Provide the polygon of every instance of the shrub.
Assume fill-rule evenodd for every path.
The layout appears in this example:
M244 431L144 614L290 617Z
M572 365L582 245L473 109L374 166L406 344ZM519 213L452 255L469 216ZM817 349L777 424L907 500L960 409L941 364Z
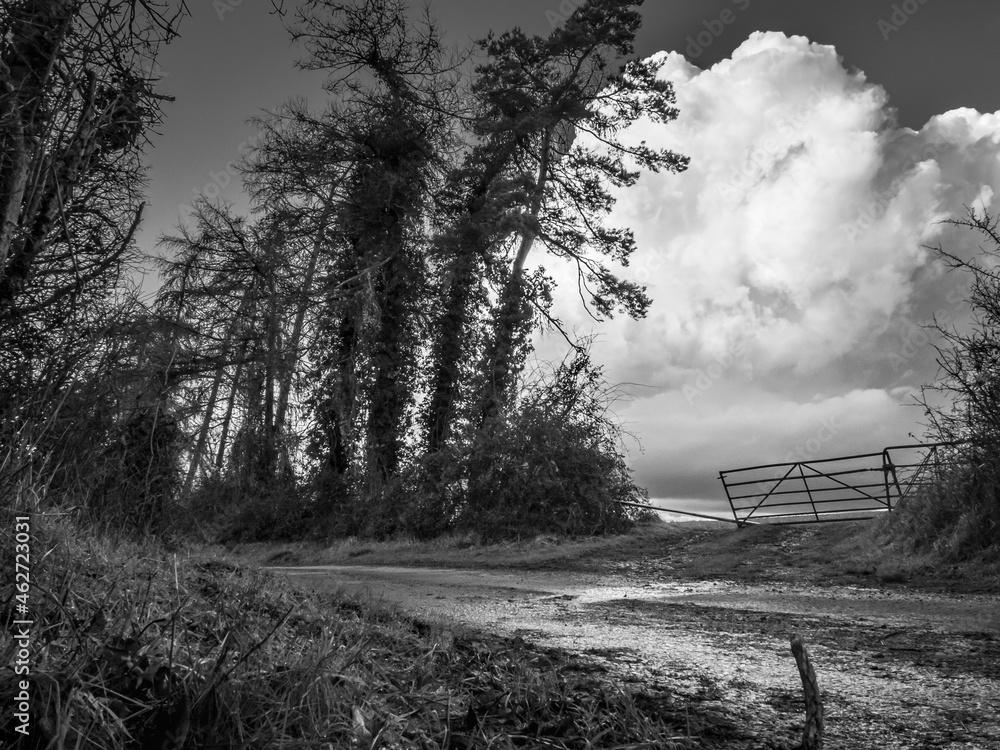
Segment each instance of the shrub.
M62 397L25 400L8 406L0 416L0 491L11 497L26 489L34 495L36 504L72 509L92 524L119 534L138 536L165 531L173 522L180 475L179 465L184 438L173 416L160 405L144 406L127 413L107 386L84 383L67 385Z
M983 248L981 258L966 260L940 250L947 264L972 276L968 300L973 314L971 327L966 331L934 324L945 344L938 348L939 380L926 388L922 401L928 422L928 437L935 442L953 443L948 469L942 472L937 482L901 504L900 512L887 522L890 532L906 536L914 547L933 550L948 558L965 558L1000 549L1000 271L1000 236L998 220L970 209L967 219L950 223L979 232L992 247ZM945 406L932 402L927 393L945 397Z
M614 533L626 530L633 514L619 502L643 503L647 496L632 481L621 454L611 450L582 425L531 405L477 437L466 459L466 498L455 521L456 530L478 532L486 540L552 533L569 535Z
M487 541L545 534L590 535L625 531L640 512L621 503L645 504L648 495L633 482L622 451L622 427L610 411L618 392L606 384L602 370L591 363L586 349L579 349L574 358L554 368L542 366L525 385L515 406L480 429L470 429L449 447L418 462L387 487L380 496L372 517L382 519L378 527L366 529L382 537L400 533L426 538L449 531L470 532Z
M180 484L180 461L182 446L182 433L172 416L159 407L151 407L137 411L121 425L112 427L107 444L101 454L87 498L87 510L94 522L108 529L123 530L141 535L162 532L172 523L173 507Z
M898 511L886 517L883 523L886 533L917 552L930 552L945 560L958 561L997 553L1000 536L1000 479L997 475L997 463L988 461L975 462L969 459L974 446L962 445L955 450L956 464L941 472L934 483L925 486L902 502Z
M332 536L347 535L340 528L344 519L333 503L323 502L292 481L278 481L270 483L258 483L247 486L216 480L199 489L192 497L193 508L199 503L215 503L220 509L216 517L216 535L220 540L245 542L264 541L320 540Z

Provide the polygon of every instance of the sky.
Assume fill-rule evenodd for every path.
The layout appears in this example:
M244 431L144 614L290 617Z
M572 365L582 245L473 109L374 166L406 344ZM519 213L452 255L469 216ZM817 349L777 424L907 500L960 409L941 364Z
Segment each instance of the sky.
M593 356L632 397L615 410L641 444L628 443L637 480L665 507L719 514L728 509L717 472L748 465L876 451L924 437L923 415L914 398L937 376L932 321L966 325L965 278L945 271L934 247L972 258L980 243L976 235L941 222L963 217L967 206L989 209L1000 186L1000 89L992 73L1000 68L1000 7L992 0L646 0L636 54L659 57L662 76L675 86L680 116L667 126L638 121L624 137L675 150L692 158L684 174L647 175L620 195L609 223L632 227L639 247L625 275L646 285L654 303L643 321L616 319L595 325L575 304L575 293L556 298L558 315L579 335L596 334ZM198 193L247 207L234 165L257 131L247 120L296 96L323 105L322 75L295 69L299 55L267 0L189 0L193 14L160 58L161 92L175 96L149 152L150 208L139 242L151 251L160 235L170 234ZM460 45L513 26L544 35L574 8L577 0L489 3L437 0L431 9L452 42ZM561 357L564 346L554 335L537 342L541 357ZM557 279L569 280L568 270L536 256Z

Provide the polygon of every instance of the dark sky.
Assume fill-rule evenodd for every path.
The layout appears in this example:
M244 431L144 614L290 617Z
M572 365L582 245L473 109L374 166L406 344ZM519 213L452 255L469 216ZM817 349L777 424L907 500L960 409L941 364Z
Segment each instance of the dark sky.
M919 411L901 407L934 372L933 340L910 341L929 317L942 311L962 316L959 302L947 302L925 245L940 238L934 227L969 204L1000 194L1000 120L978 113L1000 113L1000 3L992 0L646 0L636 54L677 51L697 68L672 62L682 117L650 135L693 159L687 174L647 181L619 200L620 218L635 230L641 246L631 269L654 295L650 316L640 323L604 325L607 361L613 380L649 385L623 413L647 449L633 463L652 496L718 509L717 469L783 459L815 445L828 456L908 442L920 419ZM162 55L163 91L176 96L150 154L150 208L140 241L150 250L199 193L247 208L233 165L256 130L246 119L302 95L318 108L323 103L322 76L295 70L298 53L267 0L194 0L180 37ZM431 10L456 45L517 25L530 33L546 34L575 2L436 0ZM714 214L720 188L735 187L736 201ZM791 298L794 316L754 303ZM809 101L807 89L823 81L825 103ZM745 339L747 353L734 360L725 347ZM801 121L801 136L775 130L788 121ZM786 38L798 34L833 51ZM777 135L780 152L760 147ZM882 130L892 131L891 146L882 143ZM850 74L862 70L870 88ZM780 34L749 38L757 30Z
M913 0L909 3L881 0L695 0L648 0L643 7L644 27L639 38L640 55L660 50L686 51L689 37L695 38L728 8L736 18L694 63L703 68L725 58L753 31L777 31L808 37L811 41L835 46L847 66L863 70L871 81L884 85L899 112L901 124L918 129L930 116L958 107L971 107L987 113L1000 110L1000 88L993 73L1000 65L1000 4L988 0ZM902 25L893 24L893 17L906 19ZM878 25L885 20L899 30ZM908 16L902 8L918 10Z
M1000 111L1000 89L995 72L1000 69L1000 5L993 0L909 0L899 3L874 0L647 0L642 7L644 22L637 41L637 53L642 56L674 49L704 69L729 56L753 31L781 31L835 46L847 67L863 70L870 80L885 87L903 125L918 129L930 116L961 106L988 112ZM321 75L298 72L292 64L298 55L268 0L199 0L189 3L194 15L183 22L181 38L168 47L162 56L163 90L178 97L166 110L166 121L151 153L152 207L143 235L146 246L177 223L178 206L188 204L197 191L221 192L238 202L237 181L223 172L237 156L239 146L255 132L245 120L294 96L305 96L318 105L322 100ZM455 44L465 44L489 31L518 26L531 33L544 34L574 2L436 0L430 7ZM293 8L296 0L286 0L286 8Z

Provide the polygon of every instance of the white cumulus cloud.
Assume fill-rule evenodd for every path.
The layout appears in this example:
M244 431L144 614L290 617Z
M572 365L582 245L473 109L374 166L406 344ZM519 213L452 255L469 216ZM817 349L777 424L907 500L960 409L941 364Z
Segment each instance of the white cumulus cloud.
M962 256L974 253L979 238L941 222L964 215L966 206L989 206L1000 187L1000 116L962 108L933 117L918 131L897 126L887 92L859 71L847 69L834 48L775 32L756 32L724 61L702 71L676 52L660 53L661 77L674 83L681 116L669 125L638 121L625 136L691 156L690 168L682 174L644 175L638 185L621 194L612 221L633 228L639 249L625 275L646 284L654 301L646 320L613 320L595 328L602 335L596 353L614 380L644 383L655 388L637 391L637 431L654 459L636 464L662 492L673 456L679 465L728 439L741 430L755 434L772 459L781 460L786 441L810 432L800 421L823 403L825 416L838 411L847 426L853 409L867 409L887 420L875 434L896 442L916 427L919 409L898 409L904 395L934 376L933 350L926 336L915 347L914 334L937 313L958 321L964 313L959 276L946 274L930 246L940 243ZM566 322L584 331L592 326L568 296L559 311Z

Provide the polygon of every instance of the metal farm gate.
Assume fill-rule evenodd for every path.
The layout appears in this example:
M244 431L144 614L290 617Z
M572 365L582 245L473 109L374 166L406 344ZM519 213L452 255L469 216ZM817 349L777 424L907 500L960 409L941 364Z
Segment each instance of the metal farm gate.
M719 472L736 523L740 526L759 522L794 523L846 520L871 517L876 513L890 511L913 490L932 481L943 466L954 463L946 448L956 443L929 443L886 447L882 452L840 457L762 465Z

